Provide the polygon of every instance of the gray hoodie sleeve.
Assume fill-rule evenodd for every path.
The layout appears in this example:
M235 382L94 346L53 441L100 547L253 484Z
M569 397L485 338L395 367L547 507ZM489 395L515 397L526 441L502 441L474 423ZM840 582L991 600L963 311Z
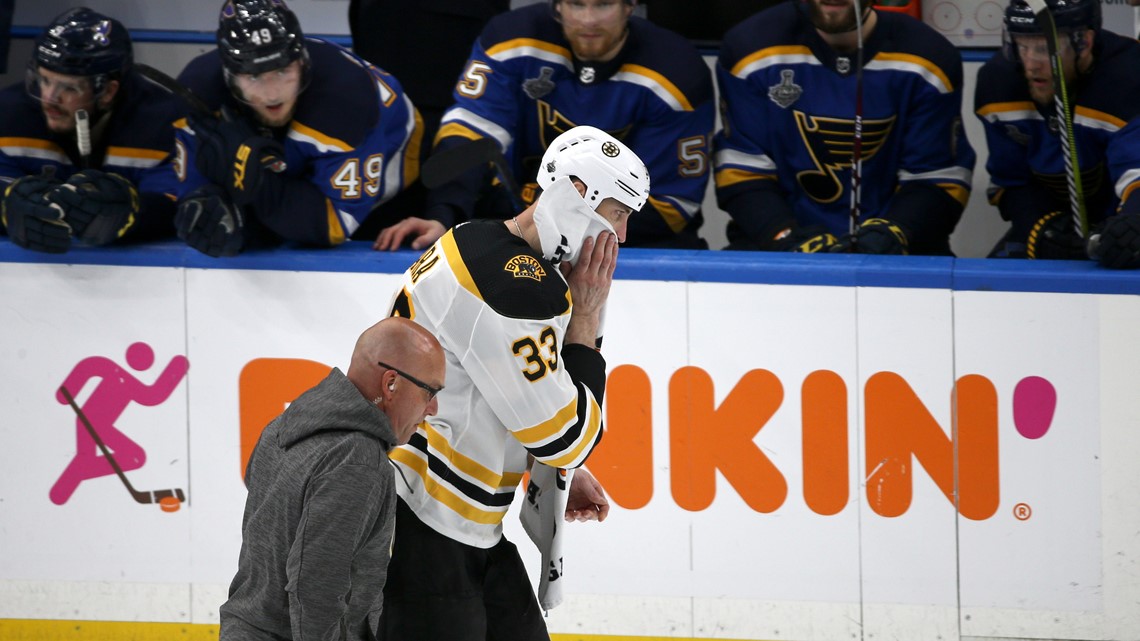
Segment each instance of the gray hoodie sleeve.
M327 641L369 638L367 630L350 629L351 622L368 621L370 612L380 608L382 593L390 551L391 519L384 517L392 511L391 484L374 466L342 464L314 478L307 487L305 505L286 564L291 629L294 641Z

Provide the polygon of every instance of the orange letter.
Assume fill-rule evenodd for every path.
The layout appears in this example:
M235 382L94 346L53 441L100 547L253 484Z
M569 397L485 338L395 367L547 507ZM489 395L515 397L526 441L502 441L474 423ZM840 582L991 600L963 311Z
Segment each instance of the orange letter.
M866 385L866 449L867 497L872 510L884 517L896 517L906 512L912 499L912 472L914 460L919 462L946 497L954 504L954 449L952 441L933 418L902 377L892 372L882 372L871 376ZM998 495L997 433L997 410L996 393L989 381L979 376L966 376L959 381L957 393L960 486L962 490L962 502L959 509L963 516L977 520L987 518L996 511Z
M249 458L264 428L298 396L321 381L331 371L329 366L309 360L264 358L250 361L243 369L239 377L239 420L241 455L240 470L243 480Z
M961 515L973 520L983 520L995 515L1000 505L998 417L998 402L996 389L990 380L980 375L968 375L959 379L956 387L958 420L959 508Z
M632 365L621 365L613 369L607 380L606 403L606 431L601 442L590 456L587 466L616 504L626 509L639 509L649 503L653 492L651 385L647 374L639 367Z
M808 507L815 513L826 516L837 514L845 507L849 497L847 397L845 383L839 375L832 371L821 370L810 373L805 379L801 390L804 499Z
M672 468L671 485L675 502L685 510L697 511L707 508L715 497L716 472L718 468L745 502L757 512L767 513L778 509L787 496L787 484L782 475L752 440L779 407L783 399L782 385L775 375L765 370L750 370L725 399L720 408L716 407L712 380L704 370L696 367L683 367L676 372L670 382L670 457Z

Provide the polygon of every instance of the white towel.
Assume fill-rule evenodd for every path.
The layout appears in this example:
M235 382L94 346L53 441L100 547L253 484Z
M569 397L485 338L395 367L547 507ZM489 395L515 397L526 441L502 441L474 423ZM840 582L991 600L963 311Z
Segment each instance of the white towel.
M525 500L520 510L520 520L526 532L542 555L538 594L538 600L544 611L549 611L563 601L562 590L563 562L562 555L562 529L573 471L551 467L536 461L532 465Z

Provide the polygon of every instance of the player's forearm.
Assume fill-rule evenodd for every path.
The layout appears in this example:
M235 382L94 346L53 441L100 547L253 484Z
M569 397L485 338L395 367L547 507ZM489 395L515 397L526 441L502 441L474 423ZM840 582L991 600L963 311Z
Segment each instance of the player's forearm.
M292 178L277 174L267 174L267 178L250 206L252 213L262 223L276 234L287 240L323 246L336 244L340 229L330 229L330 225L339 225L335 217L329 215L329 208L334 206L316 185L302 178Z

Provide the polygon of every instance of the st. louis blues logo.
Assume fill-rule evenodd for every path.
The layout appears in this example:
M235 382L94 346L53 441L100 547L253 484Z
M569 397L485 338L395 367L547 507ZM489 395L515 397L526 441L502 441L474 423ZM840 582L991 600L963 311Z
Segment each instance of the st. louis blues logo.
M850 119L829 118L809 115L797 110L794 115L798 130L816 168L797 173L797 180L807 194L815 201L826 204L834 202L841 197L849 180L840 178L838 174L852 167L854 142L854 121ZM896 115L886 119L863 119L862 124L862 136L861 159L866 162L873 158L889 137L896 120Z
M109 44L109 35L112 28L112 23L108 20L100 20L93 28L93 34L94 38L98 44L105 46Z

